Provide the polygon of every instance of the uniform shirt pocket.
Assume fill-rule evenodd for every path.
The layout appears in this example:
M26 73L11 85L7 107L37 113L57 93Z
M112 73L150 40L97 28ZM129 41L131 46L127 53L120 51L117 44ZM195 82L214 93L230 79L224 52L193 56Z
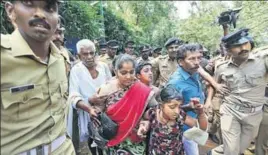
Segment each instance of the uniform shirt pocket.
M252 86L253 87L258 85L262 83L263 81L264 83L263 76L262 74L248 74L250 75L246 75L246 82Z
M18 116L23 119L24 118L29 117L30 113L29 110L31 106L42 103L42 101L44 98L42 88L41 86L35 86L35 88L30 90L27 90L19 92L11 93L8 88L8 90L1 91L2 101L2 106L4 110L2 112L3 116L9 116L11 117Z

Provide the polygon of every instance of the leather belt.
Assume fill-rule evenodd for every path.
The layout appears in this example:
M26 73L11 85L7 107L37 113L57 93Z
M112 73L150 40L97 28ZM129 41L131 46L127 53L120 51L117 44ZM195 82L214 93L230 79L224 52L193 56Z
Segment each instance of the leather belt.
M52 154L50 153L54 151L61 146L66 139L66 135L62 135L64 136L61 136L57 138L53 141L50 143L46 145L41 145L36 147L32 149L19 154L20 155L47 155Z

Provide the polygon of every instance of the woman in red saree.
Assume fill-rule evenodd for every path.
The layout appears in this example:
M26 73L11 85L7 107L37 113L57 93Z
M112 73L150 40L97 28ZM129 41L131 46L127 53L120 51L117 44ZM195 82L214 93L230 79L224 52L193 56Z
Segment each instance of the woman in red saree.
M136 132L140 124L146 122L140 121L146 108L152 105L156 105L156 102L154 98L154 91L151 91L151 88L139 81L135 77L135 62L132 57L124 54L119 56L115 64L115 68L116 78L101 86L98 92L98 96L104 96L108 95L106 102L102 105L98 105L102 107L102 109L111 119L119 125L118 131L116 136L107 143L108 148L108 154L114 155L118 154L123 155L140 155L144 153L145 147L143 140L138 137Z

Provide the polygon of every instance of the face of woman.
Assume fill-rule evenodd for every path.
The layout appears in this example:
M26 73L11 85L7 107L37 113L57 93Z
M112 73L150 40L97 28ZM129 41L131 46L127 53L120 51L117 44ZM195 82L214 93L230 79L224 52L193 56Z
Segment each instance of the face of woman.
M170 120L176 120L177 117L179 117L180 111L180 106L182 103L182 101L172 100L170 102L166 103L165 102L162 106L162 111L166 118Z
M150 85L153 79L152 66L150 65L146 65L141 69L140 74L137 75L137 78L143 83L147 85Z
M117 73L117 77L121 86L126 87L130 86L134 81L135 79L135 75L134 64L131 62L124 62L122 65L121 69L120 69L115 73Z

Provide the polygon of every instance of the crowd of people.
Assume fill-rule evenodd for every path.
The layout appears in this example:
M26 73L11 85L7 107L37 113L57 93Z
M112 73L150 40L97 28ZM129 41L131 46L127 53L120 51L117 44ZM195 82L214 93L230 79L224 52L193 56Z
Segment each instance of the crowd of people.
M58 14L59 0L33 1L6 1L5 8L9 18L14 27L14 33L1 35L1 154L38 155L63 155L80 154L84 144L92 155L199 155L199 145L205 145L209 138L219 145L207 154L216 155L242 155L254 142L256 155L268 155L268 91L267 82L268 60L268 47L255 48L253 39L249 33L249 29L244 28L222 37L217 56L210 58L206 57L207 49L199 43L188 43L176 37L168 39L162 48L161 46L153 48L149 45L136 45L133 40L125 41L123 53L118 51L120 43L116 40L107 41L104 39L96 41L87 39L80 39L76 44L77 57L69 52L65 46L63 18ZM139 46L138 52L134 51Z

